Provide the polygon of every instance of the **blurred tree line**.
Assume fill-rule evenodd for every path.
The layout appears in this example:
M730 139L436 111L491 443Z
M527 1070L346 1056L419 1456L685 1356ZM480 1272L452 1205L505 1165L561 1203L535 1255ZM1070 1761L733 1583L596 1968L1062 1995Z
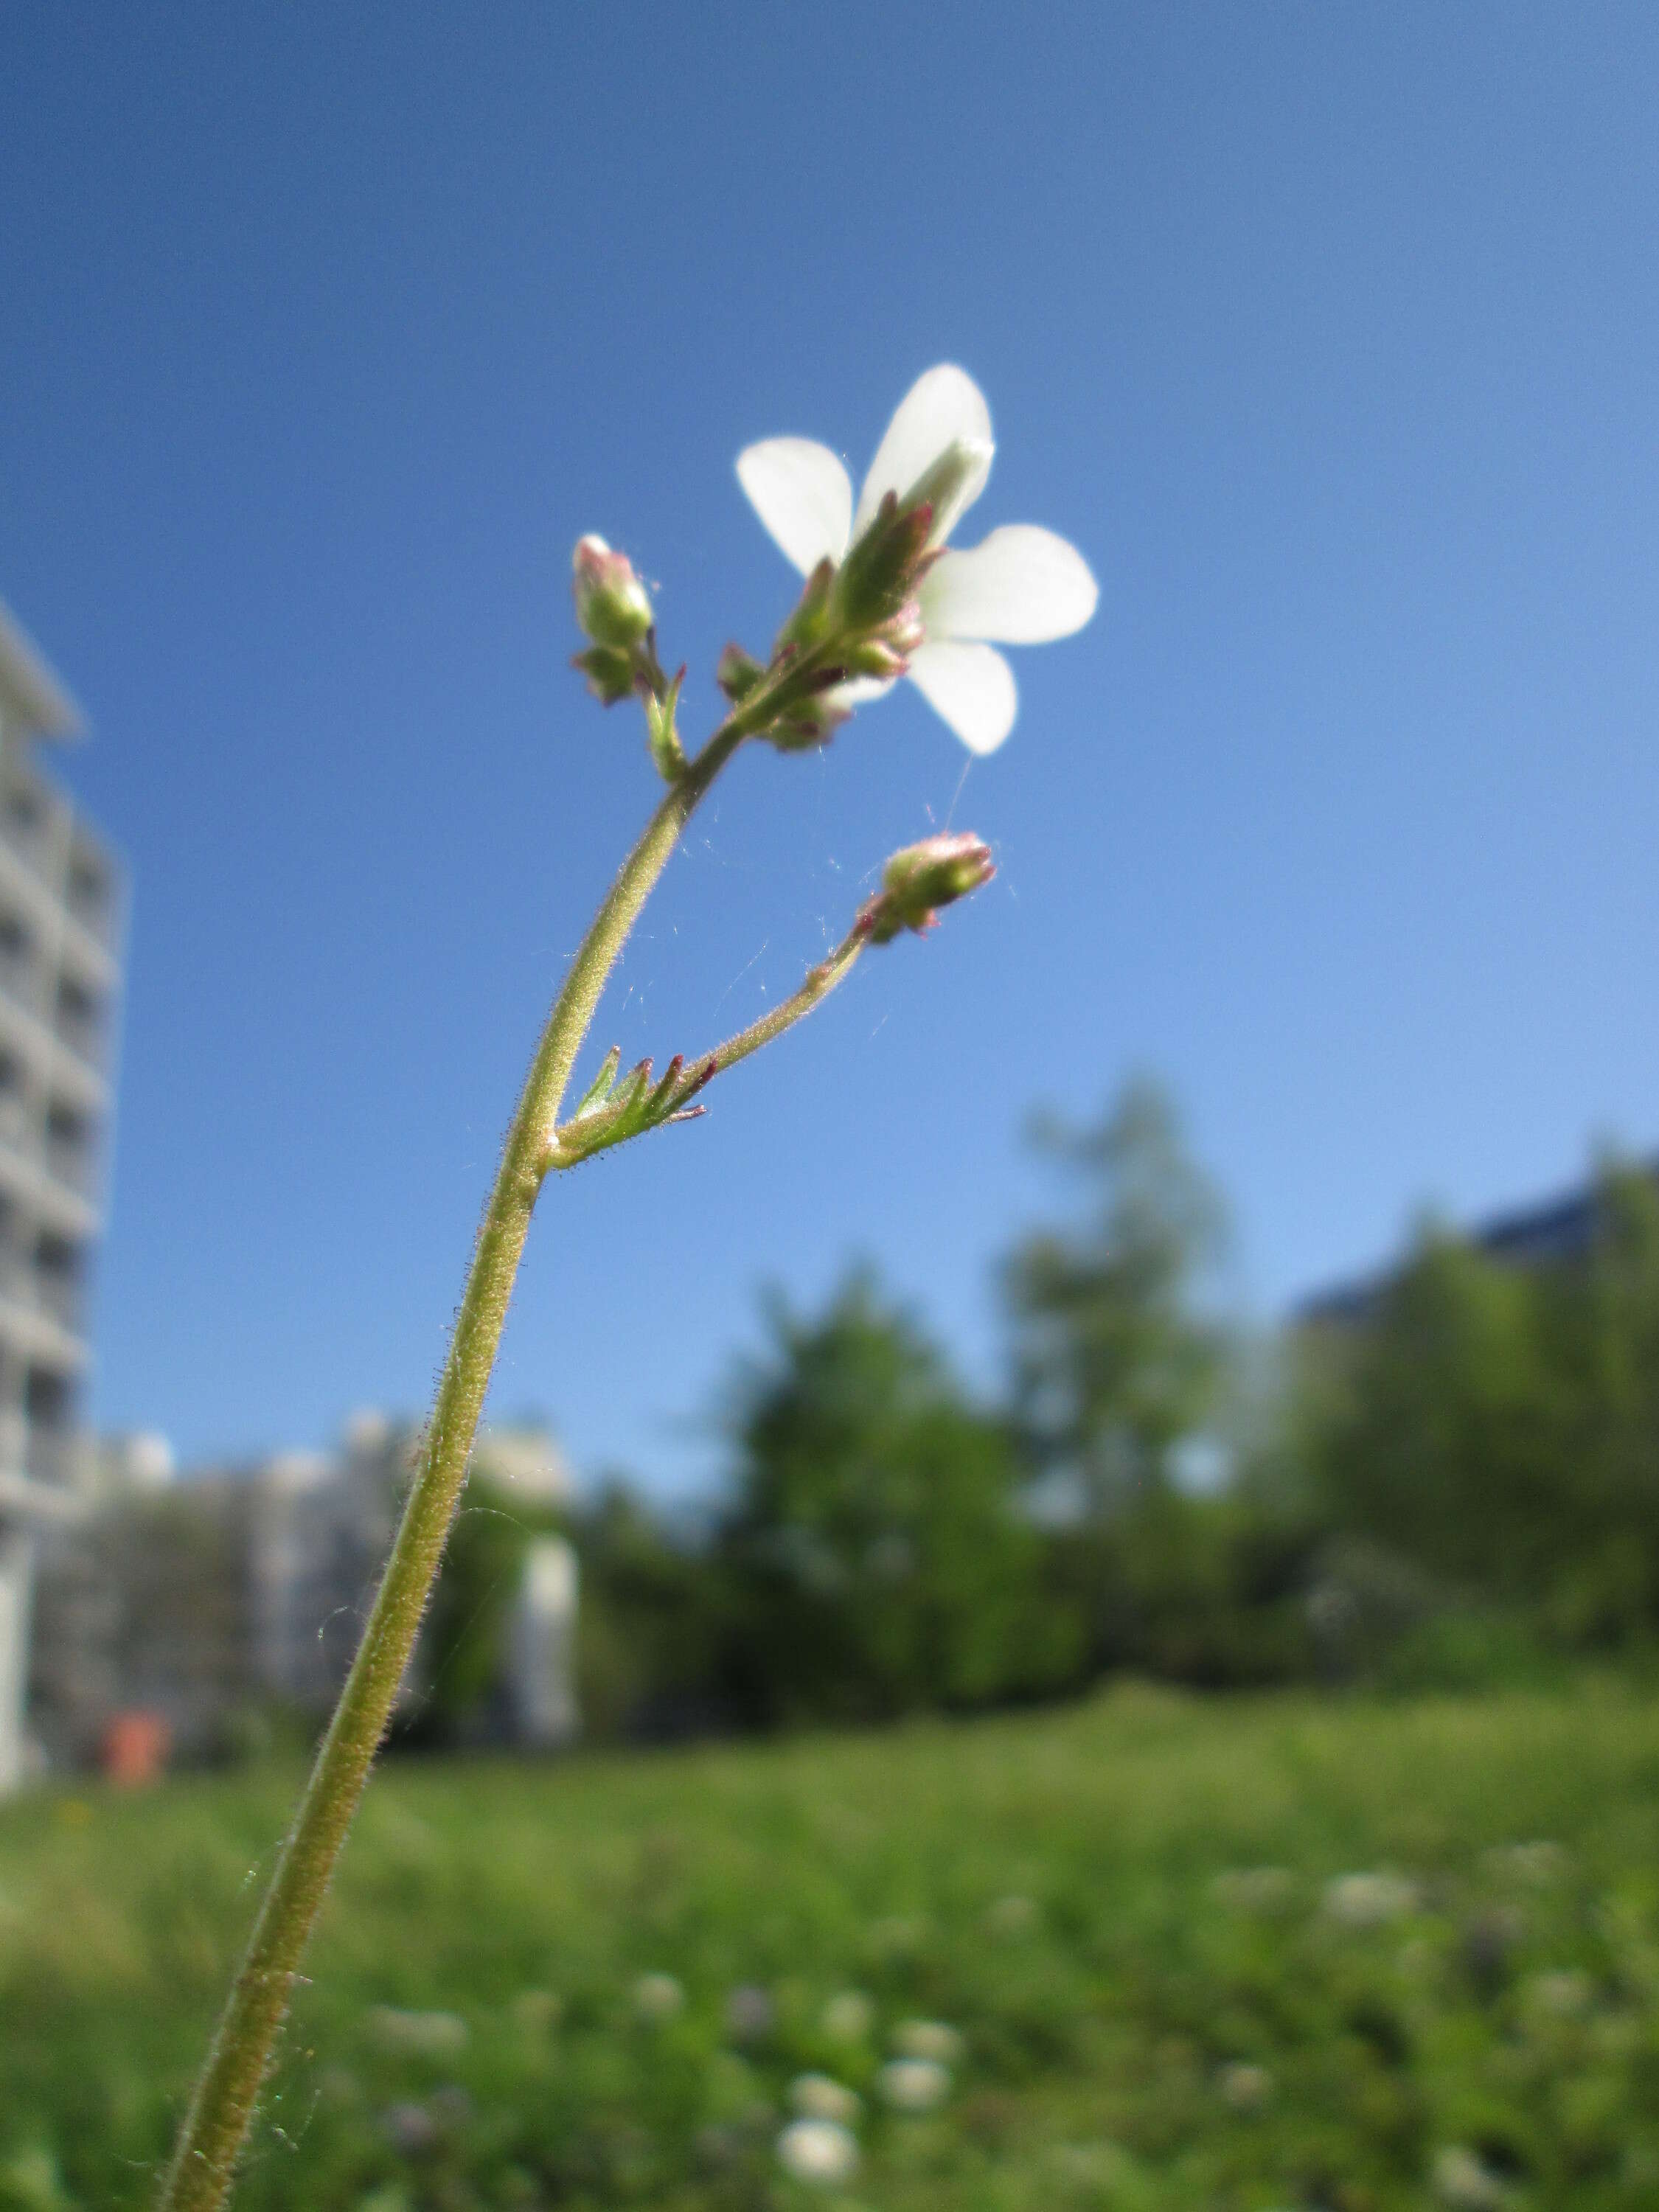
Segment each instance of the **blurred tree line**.
M694 1520L673 1516L618 1480L565 1519L580 1558L580 1694L586 1733L599 1737L866 1719L1055 1697L1126 1668L1211 1688L1312 1679L1462 1686L1538 1673L1585 1651L1641 1653L1659 1630L1659 1191L1650 1176L1608 1165L1600 1172L1587 1250L1541 1266L1505 1263L1428 1227L1377 1295L1351 1319L1296 1324L1267 1346L1229 1324L1215 1288L1225 1218L1161 1090L1138 1080L1096 1126L1041 1122L1035 1139L1071 1194L1066 1218L1027 1234L1000 1267L1012 1381L1006 1404L977 1402L917 1320L867 1269L853 1273L817 1316L767 1300L765 1352L733 1367L720 1402L728 1472L720 1494ZM489 1693L494 1603L532 1529L502 1501L500 1513L464 1516L435 1605L451 1721Z

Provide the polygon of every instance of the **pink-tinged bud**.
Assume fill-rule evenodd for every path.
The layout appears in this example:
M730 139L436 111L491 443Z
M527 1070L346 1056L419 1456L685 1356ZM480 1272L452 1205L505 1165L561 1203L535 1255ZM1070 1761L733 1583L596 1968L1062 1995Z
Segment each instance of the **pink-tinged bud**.
M926 632L920 602L914 598L906 603L886 626L884 635L885 640L898 654L906 658L918 650L925 640Z
M883 870L883 890L866 906L859 920L871 942L884 945L905 928L923 934L936 923L938 909L972 892L990 880L995 871L989 848L972 833L944 833L893 854Z
M762 664L733 641L723 649L716 664L715 680L720 689L733 704L740 703L753 690L765 672Z
M995 447L988 441L960 437L953 441L905 494L900 506L907 514L924 507L927 510L928 543L942 544L962 511L965 501L970 504L989 467Z
M573 558L573 586L578 623L597 646L628 652L644 640L653 627L653 613L648 592L625 555L612 550L602 538L590 533L577 543Z
M914 599L918 585L936 556L929 550L933 523L933 510L927 501L902 509L895 494L884 495L871 523L854 544L836 574L833 611L841 628L854 634L884 628Z

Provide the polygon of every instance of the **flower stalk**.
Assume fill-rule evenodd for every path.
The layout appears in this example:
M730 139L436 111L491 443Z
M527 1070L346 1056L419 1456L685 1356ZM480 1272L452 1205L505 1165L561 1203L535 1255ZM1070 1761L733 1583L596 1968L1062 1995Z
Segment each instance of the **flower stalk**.
M747 718L733 714L663 798L595 915L550 1012L520 1101L473 1252L464 1297L402 1518L364 1633L282 1851L199 2079L157 2203L159 2212L214 2212L223 2203L307 1944L403 1681L463 1486L529 1222L548 1163L548 1137L609 973L693 811L749 732Z
M658 658L651 596L627 559L595 537L578 544L572 574L577 621L589 643L575 661L602 703L640 698L651 757L668 787L597 911L550 1012L504 1145L433 1407L393 1544L360 1644L261 1905L156 2199L156 2212L216 2212L225 2202L309 1938L405 1676L459 1498L532 1214L545 1177L611 1146L702 1111L690 1102L714 1076L772 1042L823 1001L870 946L933 927L937 908L973 890L993 873L989 850L972 836L936 836L893 856L846 937L785 1001L708 1053L674 1060L657 1083L647 1060L619 1080L615 1052L572 1114L560 1120L574 1065L616 960L695 810L745 740L762 738L785 752L823 742L854 708L907 671L939 629L923 598L948 525L981 485L991 453L987 438L958 435L951 411L989 426L982 399L959 370L934 370L921 380L895 419L865 492L870 512L852 532L851 492L837 461L827 477L823 450L793 440L749 450L738 465L745 486L808 582L766 665L730 646L716 672L731 708L699 753L688 760L676 726L684 668L670 678ZM1045 633L1017 608L1027 639L1078 625L1080 559L1055 540L1042 553L1058 611ZM981 602L1000 594L1004 625L1013 620L1006 559L975 584ZM1025 592L1040 563L1027 544L1014 581Z

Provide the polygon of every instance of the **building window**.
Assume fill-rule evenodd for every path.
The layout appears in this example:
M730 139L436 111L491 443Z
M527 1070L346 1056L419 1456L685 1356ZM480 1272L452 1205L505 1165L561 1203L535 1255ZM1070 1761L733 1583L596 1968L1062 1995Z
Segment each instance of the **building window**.
M7 826L27 839L32 838L39 830L44 817L45 809L41 795L24 783L13 781L7 787L4 797L4 816Z
M71 854L67 879L68 903L80 920L101 935L107 927L110 902L110 879L106 869L94 855L82 849Z
M82 1193L89 1189L94 1167L92 1139L93 1125L86 1115L60 1098L50 1102L46 1122L46 1149L48 1165L59 1179Z
M40 1235L34 1254L36 1285L41 1304L65 1327L73 1329L79 1324L82 1253L72 1241L50 1231Z
M83 1056L93 1057L98 1045L102 1007L98 998L85 982L71 975L64 975L58 984L57 1026L60 1036Z
M27 973L33 955L33 946L31 933L23 918L13 910L0 910L0 976L13 983L20 982Z

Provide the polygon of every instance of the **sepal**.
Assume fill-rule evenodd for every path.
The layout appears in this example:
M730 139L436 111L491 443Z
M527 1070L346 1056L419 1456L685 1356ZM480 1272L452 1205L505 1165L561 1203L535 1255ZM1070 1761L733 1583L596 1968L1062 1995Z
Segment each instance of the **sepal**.
M729 642L722 651L715 667L715 682L732 705L739 705L751 693L766 672L763 665L735 642Z
M630 696L635 689L635 665L632 656L614 647L595 645L572 658L572 665L585 674L589 690L607 708Z
M665 782L675 783L685 768L685 759L676 723L677 707L686 672L684 663L675 676L656 690L643 678L639 684L647 723L648 741L653 761Z
M572 1115L556 1129L545 1158L548 1169L566 1169L596 1153L661 1125L700 1117L706 1109L689 1103L714 1075L718 1063L711 1057L687 1073L683 1055L675 1055L661 1079L653 1084L653 1061L647 1057L618 1077L620 1047L611 1047L597 1077Z

